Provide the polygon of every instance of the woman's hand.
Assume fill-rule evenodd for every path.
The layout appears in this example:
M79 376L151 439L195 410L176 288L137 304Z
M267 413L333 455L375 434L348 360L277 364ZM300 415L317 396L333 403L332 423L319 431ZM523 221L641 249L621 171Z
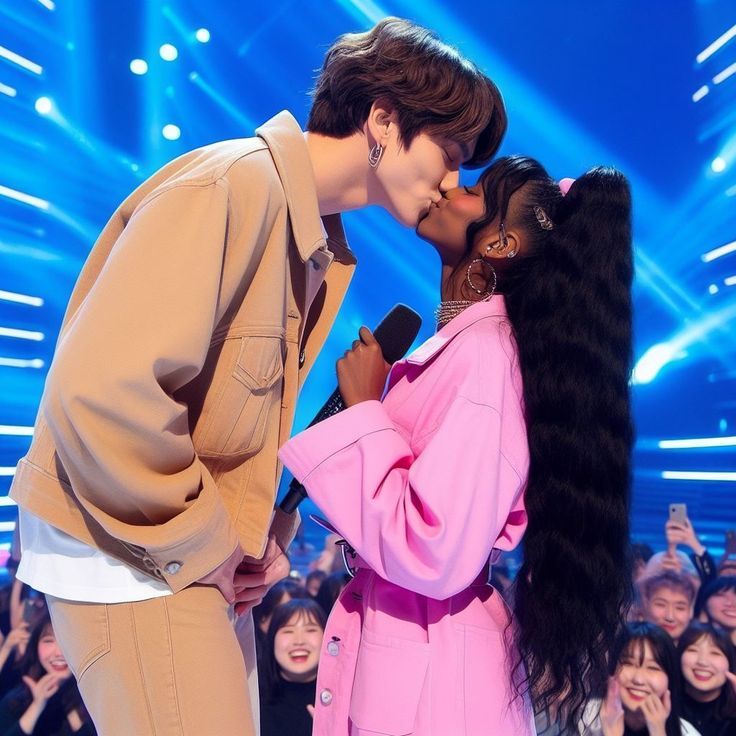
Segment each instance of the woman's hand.
M649 695L641 704L640 709L644 715L649 734L649 736L666 736L666 730L665 725L671 711L671 695L668 689L661 700L656 694Z
M620 696L620 687L617 681L612 676L609 680L606 698L603 701L600 713L600 718L603 736L623 736L624 732L624 715L623 708Z
M369 329L363 326L359 332L360 339L355 341L352 346L337 363L337 374L339 388L345 404L347 408L364 401L381 399L391 366L384 360L381 348Z
M61 682L69 676L56 673L48 673L36 681L26 675L22 677L32 696L32 701L18 722L21 731L26 734L32 733L49 700L58 692Z
M12 651L17 650L20 656L25 652L25 648L30 637L29 627L27 623L21 623L19 626L11 630L8 634L0 648L0 658L5 659Z

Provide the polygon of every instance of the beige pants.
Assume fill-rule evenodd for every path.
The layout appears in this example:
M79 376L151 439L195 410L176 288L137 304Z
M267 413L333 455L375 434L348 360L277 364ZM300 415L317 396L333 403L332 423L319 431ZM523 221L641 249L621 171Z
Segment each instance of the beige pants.
M138 602L107 604L74 602L47 596L55 633L100 736L254 736L257 732L257 687L252 625L241 619L236 633L231 609L217 589L209 586L193 586L176 594ZM251 696L256 707L251 708Z

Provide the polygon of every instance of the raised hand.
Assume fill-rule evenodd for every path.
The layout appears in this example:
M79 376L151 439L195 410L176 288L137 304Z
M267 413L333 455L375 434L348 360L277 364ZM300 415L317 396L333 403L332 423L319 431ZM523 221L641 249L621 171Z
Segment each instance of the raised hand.
M620 687L616 679L612 677L609 679L606 697L603 702L600 713L600 718L603 736L623 736L624 732L624 715L623 708L620 696Z
M671 711L671 695L668 689L661 700L656 694L651 694L641 703L640 708L645 718L649 734L649 736L666 736L666 730L665 725Z

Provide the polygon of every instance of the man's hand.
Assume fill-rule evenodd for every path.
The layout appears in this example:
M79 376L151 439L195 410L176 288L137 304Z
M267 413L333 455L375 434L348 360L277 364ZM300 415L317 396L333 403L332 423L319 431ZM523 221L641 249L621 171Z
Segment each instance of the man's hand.
M236 570L243 560L244 556L242 548L238 545L231 555L222 563L208 574L196 581L202 584L212 585L218 588L228 603L233 604L236 600L236 593L234 583Z
M278 544L274 536L270 536L263 557L259 559L247 556L243 558L237 569L234 580L235 598L235 611L238 616L247 612L260 603L270 588L276 583L287 576L290 571L290 563L287 556Z
M687 546L698 556L702 555L706 548L701 544L689 519L685 519L684 523L673 521L667 521L665 527L665 533L669 548L671 548L679 544Z

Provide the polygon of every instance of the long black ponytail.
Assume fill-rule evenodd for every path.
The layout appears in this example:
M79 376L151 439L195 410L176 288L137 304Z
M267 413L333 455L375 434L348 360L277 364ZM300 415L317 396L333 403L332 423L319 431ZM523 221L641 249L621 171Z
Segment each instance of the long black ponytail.
M571 728L588 698L605 690L609 656L632 596L629 554L630 459L633 437L629 389L632 349L632 282L631 203L628 182L619 172L606 168L593 169L577 179L565 196L539 163L523 156L500 159L481 176L486 205L485 217L468 229L469 246L483 228L498 218L508 229L522 230L524 247L514 259L497 260L498 291L503 293L517 345L523 379L525 413L531 465L524 499L529 523L524 540L524 561L514 584L516 643L515 682L522 668L538 709L554 709Z

